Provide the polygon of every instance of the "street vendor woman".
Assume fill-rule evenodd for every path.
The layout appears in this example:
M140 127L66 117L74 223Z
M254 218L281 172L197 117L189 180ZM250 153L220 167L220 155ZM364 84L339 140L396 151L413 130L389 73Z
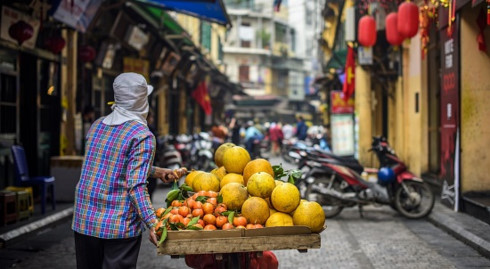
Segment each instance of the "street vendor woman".
M161 178L165 183L176 179L177 175L171 170L152 166L155 152L155 138L147 126L146 120L149 109L148 96L153 89L142 75L134 73L123 73L116 77L113 84L115 103L112 107L112 113L95 121L87 134L86 153L80 179L76 188L72 228L75 234L77 268L136 268L136 264L141 242L141 235L145 225L149 230L150 241L156 245L157 239L153 228L157 221L147 190L147 177Z

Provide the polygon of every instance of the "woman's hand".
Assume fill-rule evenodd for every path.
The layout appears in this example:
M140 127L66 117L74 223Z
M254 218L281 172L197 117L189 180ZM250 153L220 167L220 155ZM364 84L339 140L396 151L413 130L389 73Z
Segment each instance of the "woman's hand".
M159 178L164 182L167 183L177 180L182 177L188 173L187 169L185 167L173 170L165 168L155 167L155 173L152 177Z

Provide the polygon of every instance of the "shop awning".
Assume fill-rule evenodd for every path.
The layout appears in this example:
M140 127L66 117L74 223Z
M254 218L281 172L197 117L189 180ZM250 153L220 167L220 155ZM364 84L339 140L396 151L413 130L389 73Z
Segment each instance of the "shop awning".
M325 66L326 70L333 69L342 69L342 71L345 67L346 57L347 53L347 49L343 49L335 51L334 51L332 56Z
M231 22L229 18L222 0L177 0L173 1L169 0L137 0L138 1L150 5L177 12L182 13L199 18L203 20L214 22L220 24L231 27Z

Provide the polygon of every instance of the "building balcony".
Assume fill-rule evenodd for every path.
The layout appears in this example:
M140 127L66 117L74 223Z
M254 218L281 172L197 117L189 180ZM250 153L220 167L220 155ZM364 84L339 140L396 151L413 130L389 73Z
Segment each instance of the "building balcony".
M264 55L270 55L272 54L270 49L261 48L243 47L239 47L225 46L223 47L223 51L224 53L237 54L245 54Z

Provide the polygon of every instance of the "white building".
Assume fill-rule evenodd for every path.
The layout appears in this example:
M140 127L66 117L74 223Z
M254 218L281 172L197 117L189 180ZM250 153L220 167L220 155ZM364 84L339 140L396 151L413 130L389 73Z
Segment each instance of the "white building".
M273 0L226 0L225 4L233 26L227 33L223 49L224 55L224 62L227 74L232 81L241 83L246 93L253 96L270 95L288 97L292 99L302 100L304 96L302 89L304 77L303 60L295 57L295 45L296 37L295 30L289 25L287 5L283 5L280 12L275 12L273 8Z

